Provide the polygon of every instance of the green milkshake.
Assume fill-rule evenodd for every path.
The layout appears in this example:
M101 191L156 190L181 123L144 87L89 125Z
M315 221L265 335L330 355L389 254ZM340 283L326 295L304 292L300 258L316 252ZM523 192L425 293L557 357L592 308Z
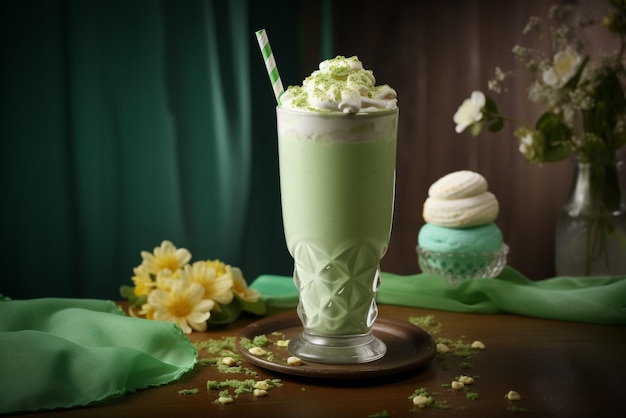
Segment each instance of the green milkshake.
M379 285L379 263L389 244L393 214L398 111L394 91L387 86L374 87L372 73L362 69L357 59L338 57L320 64L320 72L315 72L299 87L288 89L281 99L277 112L282 210L287 246L295 261L294 280L300 294L298 312L304 327L304 334L290 343L290 351L301 358L326 363L361 363L378 359L387 351L384 343L373 336L371 330L377 315L375 295ZM348 79L352 73L372 84L366 88L359 84L358 98L340 81ZM323 88L331 95L327 97L314 90Z

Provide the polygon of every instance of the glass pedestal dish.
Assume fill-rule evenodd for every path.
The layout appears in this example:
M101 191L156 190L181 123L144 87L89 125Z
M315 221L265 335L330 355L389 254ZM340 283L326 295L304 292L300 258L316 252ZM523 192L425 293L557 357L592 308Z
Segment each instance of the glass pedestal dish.
M446 253L433 251L417 246L418 262L422 272L445 277L452 286L456 286L465 280L491 278L496 277L503 269L506 264L507 255L509 251L509 247L504 243L501 248L496 251L453 253Z

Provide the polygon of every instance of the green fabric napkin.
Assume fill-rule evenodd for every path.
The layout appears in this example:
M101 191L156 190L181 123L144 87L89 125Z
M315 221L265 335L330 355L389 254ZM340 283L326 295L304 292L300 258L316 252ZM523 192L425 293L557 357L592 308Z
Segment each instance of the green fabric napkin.
M542 318L601 324L617 324L626 325L626 276L598 277L558 277L537 281L530 280L511 267L505 267L501 274L493 279L479 279L466 281L455 287L451 286L445 278L427 274L420 274L403 276L382 272L381 285L377 294L378 303L470 313L492 314L497 313L509 313ZM257 278L250 286L261 293L268 306L281 308L294 307L298 304L298 292L290 277L264 275Z
M165 384L177 379L196 364L197 351L178 327L171 323L129 317L111 301L83 299L44 298L28 300L0 301L0 413L29 411L80 406L144 388Z

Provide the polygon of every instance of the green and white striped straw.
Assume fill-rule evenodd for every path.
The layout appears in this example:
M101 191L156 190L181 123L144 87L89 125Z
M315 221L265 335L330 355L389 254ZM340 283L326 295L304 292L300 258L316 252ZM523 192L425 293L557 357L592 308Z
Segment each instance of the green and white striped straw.
M280 97L284 91L283 85L277 69L276 64L265 29L261 29L256 32L256 36L264 59L266 68L270 79L277 103L280 105Z

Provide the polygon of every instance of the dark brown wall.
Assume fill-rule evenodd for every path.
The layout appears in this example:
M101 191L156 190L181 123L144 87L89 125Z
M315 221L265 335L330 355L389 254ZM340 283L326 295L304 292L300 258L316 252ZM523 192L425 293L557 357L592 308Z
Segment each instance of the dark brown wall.
M497 221L510 248L509 263L533 280L555 276L553 240L555 220L569 190L574 162L568 161L540 166L529 163L520 155L511 124L498 134L485 133L476 138L467 133L455 134L452 117L459 105L476 88L488 93L487 84L496 66L511 70L515 65L510 49L517 43L529 44L521 31L531 15L543 15L551 2L543 0L449 0L427 1L386 0L370 1L343 0L333 2L334 54L347 56L357 55L368 69L373 69L378 83L387 83L398 91L400 111L396 205L391 244L382 264L383 270L400 274L418 273L415 249L417 232L424 223L420 212L430 184L446 173L462 169L474 170L484 175L489 183L490 189L499 199L501 210ZM520 77L511 85L508 92L495 97L501 110L533 123L541 110L529 103L527 96L528 78ZM606 2L585 0L599 10Z

